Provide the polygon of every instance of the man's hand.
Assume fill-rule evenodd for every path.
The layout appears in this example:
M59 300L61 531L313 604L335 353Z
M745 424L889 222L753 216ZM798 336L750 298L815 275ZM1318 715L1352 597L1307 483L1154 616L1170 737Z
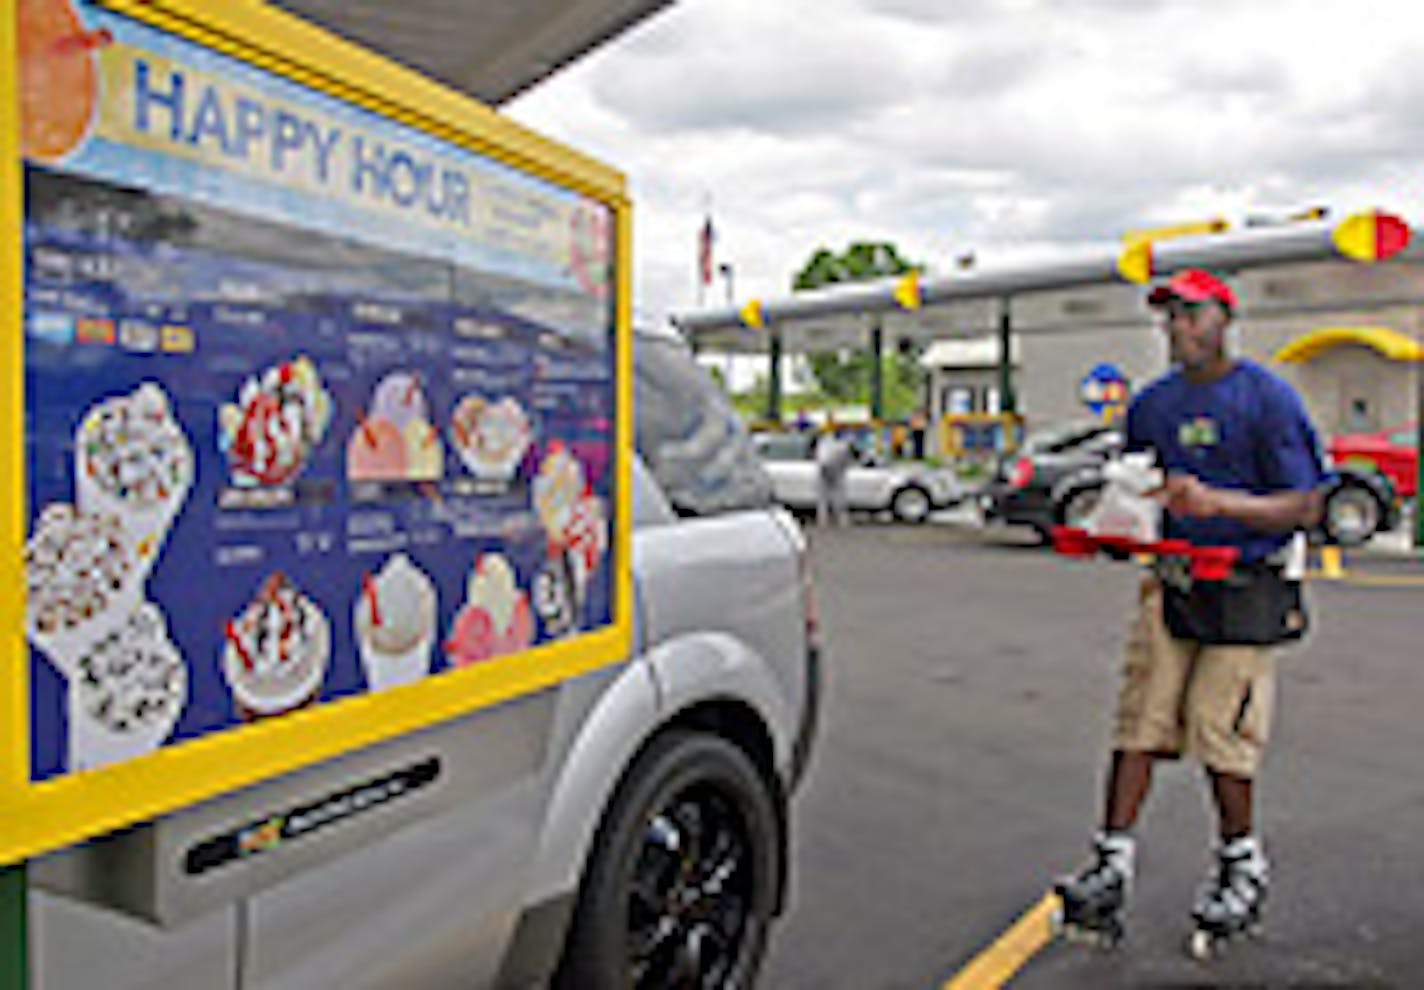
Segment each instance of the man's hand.
M1168 477L1163 486L1154 494L1162 500L1167 511L1173 515L1183 517L1210 518L1221 514L1220 494L1218 490L1208 486L1195 476L1187 474L1175 474Z

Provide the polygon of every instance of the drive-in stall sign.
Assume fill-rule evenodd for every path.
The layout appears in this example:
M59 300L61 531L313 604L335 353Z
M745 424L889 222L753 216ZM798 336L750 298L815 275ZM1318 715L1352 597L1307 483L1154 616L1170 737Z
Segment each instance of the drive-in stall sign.
M20 106L0 124L1 254L9 330L2 349L5 501L0 610L6 668L0 679L0 862L12 862L534 690L627 655L631 621L628 558L630 407L627 255L629 215L621 177L430 82L257 3L54 0L4 0L6 88Z

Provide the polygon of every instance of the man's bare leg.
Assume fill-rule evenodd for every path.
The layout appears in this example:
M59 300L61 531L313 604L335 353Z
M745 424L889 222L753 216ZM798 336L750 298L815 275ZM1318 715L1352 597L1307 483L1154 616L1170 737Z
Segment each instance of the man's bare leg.
M1149 753L1119 751L1112 754L1105 790L1103 826L1106 833L1119 832L1131 830L1136 823L1146 797L1150 790L1155 756Z

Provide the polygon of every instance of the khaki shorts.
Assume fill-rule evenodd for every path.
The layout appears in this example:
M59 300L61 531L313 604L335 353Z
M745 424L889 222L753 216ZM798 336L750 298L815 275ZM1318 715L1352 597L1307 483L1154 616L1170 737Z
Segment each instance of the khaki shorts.
M1275 648L1256 646L1210 646L1172 638L1163 622L1160 586L1151 578L1142 587L1139 612L1127 643L1123 679L1119 699L1114 740L1116 749L1167 756L1192 755L1212 771L1250 779L1255 776L1269 734L1275 687Z

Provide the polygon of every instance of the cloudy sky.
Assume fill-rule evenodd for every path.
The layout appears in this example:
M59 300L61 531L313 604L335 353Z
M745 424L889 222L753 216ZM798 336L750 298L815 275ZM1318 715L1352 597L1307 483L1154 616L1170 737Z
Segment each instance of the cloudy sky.
M653 321L697 305L696 241L709 206L717 229L717 260L734 266L737 298L785 293L793 273L818 245L841 248L855 238L889 239L910 258L946 270L956 255L973 250L982 261L1111 240L1132 227L1325 205L1339 212L1379 204L1424 220L1424 7L1409 0L729 0L678 0L673 6L508 106L513 117L615 165L628 175L635 202L635 299L640 318ZM707 301L725 299L720 281Z

